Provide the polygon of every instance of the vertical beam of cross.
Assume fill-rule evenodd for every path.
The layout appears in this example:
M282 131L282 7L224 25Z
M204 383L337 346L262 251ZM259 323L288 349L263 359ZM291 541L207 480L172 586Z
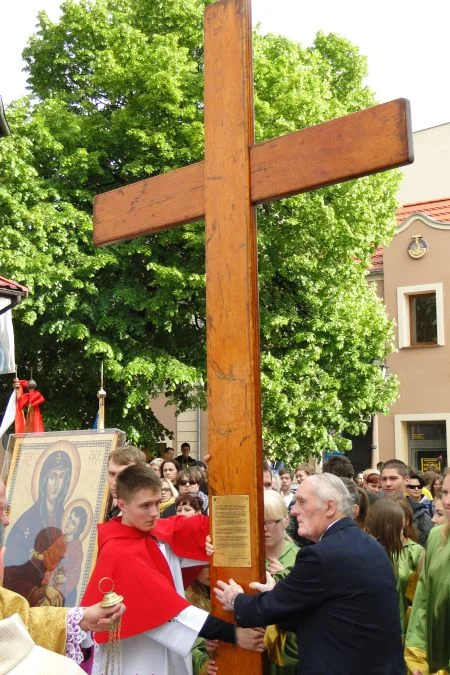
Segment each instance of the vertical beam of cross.
M262 522L262 461L259 328L256 216L251 200L250 149L254 141L253 114L253 90L250 1L216 2L207 8L205 16L205 193L208 414L208 450L212 456L209 468L212 494L229 495L249 494L252 567L240 568L212 568L212 580L236 576L241 584L262 577L264 565ZM260 673L261 658L258 654L221 647L219 651L220 673L234 673L247 668Z

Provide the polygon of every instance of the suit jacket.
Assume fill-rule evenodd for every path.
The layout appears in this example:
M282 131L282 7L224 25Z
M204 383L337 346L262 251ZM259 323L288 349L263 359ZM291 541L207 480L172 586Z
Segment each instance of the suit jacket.
M374 538L365 533L349 518L344 518L332 524L319 542L300 550L293 568L287 577L278 582L272 591L258 595L238 594L234 606L237 623L242 626L262 626L277 624L282 628L296 632L298 640L298 674L304 675L405 675L397 592L392 565L383 549Z

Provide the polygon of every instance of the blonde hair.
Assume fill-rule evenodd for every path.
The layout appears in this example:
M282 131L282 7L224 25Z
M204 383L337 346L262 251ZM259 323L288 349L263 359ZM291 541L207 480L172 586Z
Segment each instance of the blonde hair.
M125 445L117 448L109 454L108 461L112 460L116 464L120 466L126 466L130 464L142 465L146 463L146 457L144 452L135 446L129 445Z
M310 465L306 463L301 463L295 468L294 473L295 475L299 470L303 471L308 475L312 475L315 473L315 469Z
M287 519L289 515L288 510L283 497L277 492L273 490L265 490L263 495L264 499L264 517L273 520L277 520L285 518Z
M372 474L376 474L380 476L380 471L379 473L378 469L369 468L365 470L361 473L363 480L366 481L367 477Z
M173 498L179 497L178 496L178 492L176 488L175 488L173 484L169 479L162 477L161 480L161 484L162 486L165 482L166 483L169 485L169 488Z

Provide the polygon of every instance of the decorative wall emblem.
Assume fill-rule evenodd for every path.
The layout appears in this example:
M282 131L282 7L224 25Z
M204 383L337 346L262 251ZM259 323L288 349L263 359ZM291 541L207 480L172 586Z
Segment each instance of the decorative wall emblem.
M408 254L414 259L418 259L424 256L428 248L428 244L421 234L417 234L412 236L411 240L408 246Z

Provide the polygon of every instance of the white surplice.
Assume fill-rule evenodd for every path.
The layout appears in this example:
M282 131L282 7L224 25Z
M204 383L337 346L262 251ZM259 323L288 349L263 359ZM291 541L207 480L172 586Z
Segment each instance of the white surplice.
M208 615L204 610L189 606L173 619L149 631L120 641L120 663L116 663L113 671L109 669L108 675L192 675L192 660L190 651ZM184 597L184 589L181 571L183 567L204 566L206 562L177 557L168 544L158 541L159 547L168 562L177 592ZM97 675L104 675L106 666L108 643L100 644L95 656L94 671ZM152 597L143 598L142 601L144 613L146 603L152 603ZM126 597L123 602L126 606Z

